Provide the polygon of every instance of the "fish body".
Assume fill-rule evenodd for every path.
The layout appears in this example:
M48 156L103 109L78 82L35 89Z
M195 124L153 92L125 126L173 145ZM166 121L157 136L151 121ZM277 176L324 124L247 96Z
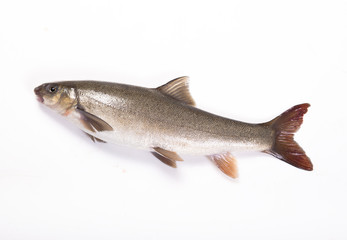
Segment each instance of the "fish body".
M292 155L303 159L293 161L274 150L280 131L275 127L276 119L267 123L259 124L254 124L237 121L212 114L197 108L189 92L187 77L181 77L173 80L166 84L157 88L147 88L116 83L92 81L69 81L44 84L35 88L35 92L41 102L65 116L90 136L93 141L100 141L131 146L152 151L155 156L166 164L175 167L177 162L182 160L177 153L208 156L223 172L232 177L237 177L236 162L229 152L242 151L259 151L269 153L295 166L308 170L312 170L312 164L298 144ZM294 115L294 121L286 119L285 125L289 125L289 135L285 133L280 141L289 141L292 147L294 142L292 132L297 130L301 123L303 114L307 111L308 104L295 106L290 115ZM290 122L296 122L294 127Z

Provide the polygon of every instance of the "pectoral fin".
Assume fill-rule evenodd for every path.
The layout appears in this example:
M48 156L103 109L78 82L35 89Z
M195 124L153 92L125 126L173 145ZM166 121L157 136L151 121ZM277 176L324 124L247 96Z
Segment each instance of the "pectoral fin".
M157 88L157 90L158 90L164 94L169 96L179 101L181 101L189 105L195 106L195 103L189 92L189 86L188 82L189 78L185 76L184 77L180 77L173 80Z
M238 176L237 163L235 158L228 152L226 153L207 156L214 164L216 164L219 169L224 173L229 176L233 178L237 178Z
M85 128L92 132L101 131L110 131L114 129L108 124L108 123L96 116L87 112L80 108L76 108L76 111L80 113L81 119L80 119Z
M152 152L152 154L161 161L171 167L175 168L177 167L176 162L177 161L183 161L183 160L177 153L173 152L157 147L153 148L154 152Z
M93 142L98 141L96 142L106 143L106 142L89 134L87 132L86 134Z

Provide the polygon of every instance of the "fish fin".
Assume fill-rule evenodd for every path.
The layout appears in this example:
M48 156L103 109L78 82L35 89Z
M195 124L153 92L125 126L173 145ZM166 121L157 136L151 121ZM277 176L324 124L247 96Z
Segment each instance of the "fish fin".
M114 129L108 124L108 123L96 116L87 112L82 109L77 107L75 111L79 112L81 117L81 121L85 128L92 132L99 131L110 131Z
M279 116L271 121L263 124L263 125L270 126L275 132L275 139L271 149L264 151L264 152L272 155L277 158L286 162L298 168L310 171L313 170L313 165L309 158L305 153L303 149L294 141L294 133L298 131L303 121L303 116L307 111L309 104L305 103L305 104L296 105Z
M87 133L85 133L93 142L98 141L96 142L106 143L106 141L104 141L91 135Z
M162 162L166 164L171 167L175 168L177 167L176 162L177 161L168 158L164 156L159 154L160 153L155 152L151 152L154 156Z
M159 91L179 101L181 101L189 105L194 106L195 106L195 103L189 92L189 77L185 76L183 76L175 79L157 88Z
M228 152L225 152L227 153L211 155L207 156L221 171L227 175L232 178L238 178L238 173L237 162L235 158Z
M163 149L159 147L154 147L153 150L155 151L151 153L161 161L166 164L174 168L176 168L176 161L183 161L183 160L177 153Z
M171 159L175 161L183 161L183 159L175 152L170 151L163 149L159 147L154 147L153 150L161 155L165 156L167 158Z

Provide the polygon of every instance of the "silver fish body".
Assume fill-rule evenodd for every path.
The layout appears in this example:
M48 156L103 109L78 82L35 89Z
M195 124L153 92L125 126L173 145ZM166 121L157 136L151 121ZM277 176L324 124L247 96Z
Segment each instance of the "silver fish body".
M154 147L160 147L167 150L188 154L207 155L230 151L249 150L262 151L270 148L273 141L273 130L266 126L245 123L221 117L204 111L165 95L156 89L152 89L126 85L113 83L95 84L95 82L78 82L77 89L77 93L79 97L79 102L87 112L99 117L111 125L114 131L92 132L88 131L80 124L81 129L96 137L113 143L131 145L140 148L152 149Z
M198 155L206 155L221 168L221 164L235 165L233 157L228 153L236 151L260 151L267 152L283 160L273 149L279 130L273 126L273 122L261 124L253 124L237 121L212 114L194 107L194 102L189 94L187 77L183 77L174 80L158 88L148 88L108 82L86 81L72 81L41 85L35 91L38 96L44 99L43 92L53 86L61 91L59 99L51 108L58 108L60 113L66 116L80 128L92 137L98 140L131 146L152 151L159 155L158 158L163 157L171 163L179 158L176 152L180 153ZM304 112L302 110L299 115L300 126ZM229 174L222 169L220 170L233 177L237 175ZM68 102L64 108L62 102ZM176 154L176 159L169 154ZM99 121L93 125L94 120ZM236 171L234 166L231 170Z

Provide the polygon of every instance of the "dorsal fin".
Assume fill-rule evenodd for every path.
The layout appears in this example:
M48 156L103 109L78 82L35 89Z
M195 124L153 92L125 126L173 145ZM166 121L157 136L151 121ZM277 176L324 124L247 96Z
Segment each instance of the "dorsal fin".
M189 92L189 82L188 84L189 78L190 77L184 76L175 79L157 88L159 91L179 101L181 101L189 105L194 106L195 106L195 103Z

